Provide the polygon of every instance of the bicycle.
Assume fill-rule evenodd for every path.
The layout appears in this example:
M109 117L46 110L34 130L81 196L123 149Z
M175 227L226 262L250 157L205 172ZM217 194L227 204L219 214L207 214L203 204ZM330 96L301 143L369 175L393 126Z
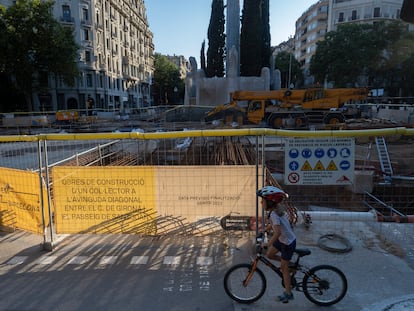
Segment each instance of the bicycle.
M346 294L348 285L346 277L344 273L336 267L329 265L320 265L310 268L306 267L300 263L300 259L311 254L310 249L298 249L295 250L296 260L289 266L291 277L291 283L292 289L303 293L308 300L317 305L322 306L329 306L337 303L343 299ZM282 286L284 287L283 277L281 268L276 266L262 254L262 247L258 245L256 255L251 263L244 263L238 264L230 268L226 273L224 277L224 287L225 291L229 297L239 303L248 304L252 303L260 299L265 292L267 285L265 274L258 268L258 263L262 262L278 275L282 281ZM297 273L303 273L303 280L299 283L296 279Z

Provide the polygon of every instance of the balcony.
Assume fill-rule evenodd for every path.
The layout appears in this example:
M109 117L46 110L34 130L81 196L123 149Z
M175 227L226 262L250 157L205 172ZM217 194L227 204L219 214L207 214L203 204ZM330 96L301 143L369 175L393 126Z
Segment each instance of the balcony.
M74 24L75 20L74 17L70 17L70 16L68 17L60 17L60 20L59 21L63 24Z
M82 26L91 27L92 27L92 22L89 20L82 20L81 23Z

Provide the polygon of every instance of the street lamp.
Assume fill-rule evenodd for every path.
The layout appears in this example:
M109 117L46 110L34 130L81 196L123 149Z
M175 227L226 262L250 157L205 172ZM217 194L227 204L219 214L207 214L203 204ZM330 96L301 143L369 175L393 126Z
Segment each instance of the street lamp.
M291 82L292 64L292 55L294 46L294 42L293 41L293 46L292 48L292 43L293 39L294 38L290 37L288 42L289 52L289 63L288 80L288 84L287 88L292 89L290 88L294 88L291 86Z
M174 102L176 105L177 101L177 96L178 88L175 86L173 90L174 94Z
M289 64L288 79L288 88L291 88L291 74L292 58L292 54L290 50L289 57Z

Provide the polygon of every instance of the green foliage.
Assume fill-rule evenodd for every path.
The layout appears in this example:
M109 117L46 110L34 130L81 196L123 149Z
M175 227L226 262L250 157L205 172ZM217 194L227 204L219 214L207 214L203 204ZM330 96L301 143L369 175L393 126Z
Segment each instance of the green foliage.
M0 67L3 75L7 76L14 84L15 88L26 97L27 110L31 111L31 95L33 91L44 91L46 86L39 82L39 77L46 74L54 74L60 77L69 85L73 85L74 81L78 74L78 70L76 62L78 49L71 29L63 27L51 14L54 3L50 1L30 0L19 0L13 5L6 9L2 8L0 15L0 27L2 34L0 41Z
M289 68L290 70L290 82L294 84L296 87L300 87L303 82L303 74L300 63L297 60L292 53L289 53L285 51L281 51L283 52L278 53L275 59L275 69L279 69L281 73L281 86L288 88L289 86Z
M162 103L166 104L177 103L181 102L184 94L185 85L183 80L180 77L180 72L176 65L173 62L169 61L167 57L158 53L154 54L154 69L153 94L154 100L157 105Z
M262 67L269 67L271 51L270 46L269 8L269 0L244 0L243 11L241 24L240 47L240 68L241 76L260 76Z
M220 77L224 77L224 64L225 38L224 27L225 23L224 12L224 5L223 0L213 0L212 5L212 10L208 32L208 37L209 43L207 53L207 63L205 72L207 77L213 77L215 76Z
M244 0L243 11L241 23L240 48L240 70L241 76L260 76L262 57L261 58L262 35L260 16L260 8L259 1L255 0Z
M344 86L348 83L352 83L356 82L359 76L364 72L364 68L368 61L374 57L376 53L376 49L382 50L384 46L380 46L377 38L371 34L372 26L367 24L351 24L339 26L337 31L327 33L324 40L317 43L317 50L311 61L310 70L318 82L322 83L325 78L329 81L335 81L335 86Z
M270 33L269 12L269 0L263 0L261 5L261 10L262 32L262 59L261 66L270 68L270 61L272 52L271 51L271 37Z
M408 32L406 26L398 21L388 23L377 23L373 25L365 24L350 24L342 25L335 31L327 33L324 40L317 43L317 50L311 60L310 70L320 84L325 80L334 82L336 87L354 85L363 77L366 77L365 86L389 88L389 95L397 92L398 85L404 81L413 81L410 77L414 75L413 67L414 35Z

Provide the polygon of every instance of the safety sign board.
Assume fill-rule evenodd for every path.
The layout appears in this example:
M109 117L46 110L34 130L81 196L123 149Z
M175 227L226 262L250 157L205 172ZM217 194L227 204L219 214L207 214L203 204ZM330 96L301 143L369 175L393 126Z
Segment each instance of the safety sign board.
M345 138L326 137L328 138L291 138L287 139L285 147L285 183L291 185L341 185L352 184L354 176L355 142L354 138L343 137Z

